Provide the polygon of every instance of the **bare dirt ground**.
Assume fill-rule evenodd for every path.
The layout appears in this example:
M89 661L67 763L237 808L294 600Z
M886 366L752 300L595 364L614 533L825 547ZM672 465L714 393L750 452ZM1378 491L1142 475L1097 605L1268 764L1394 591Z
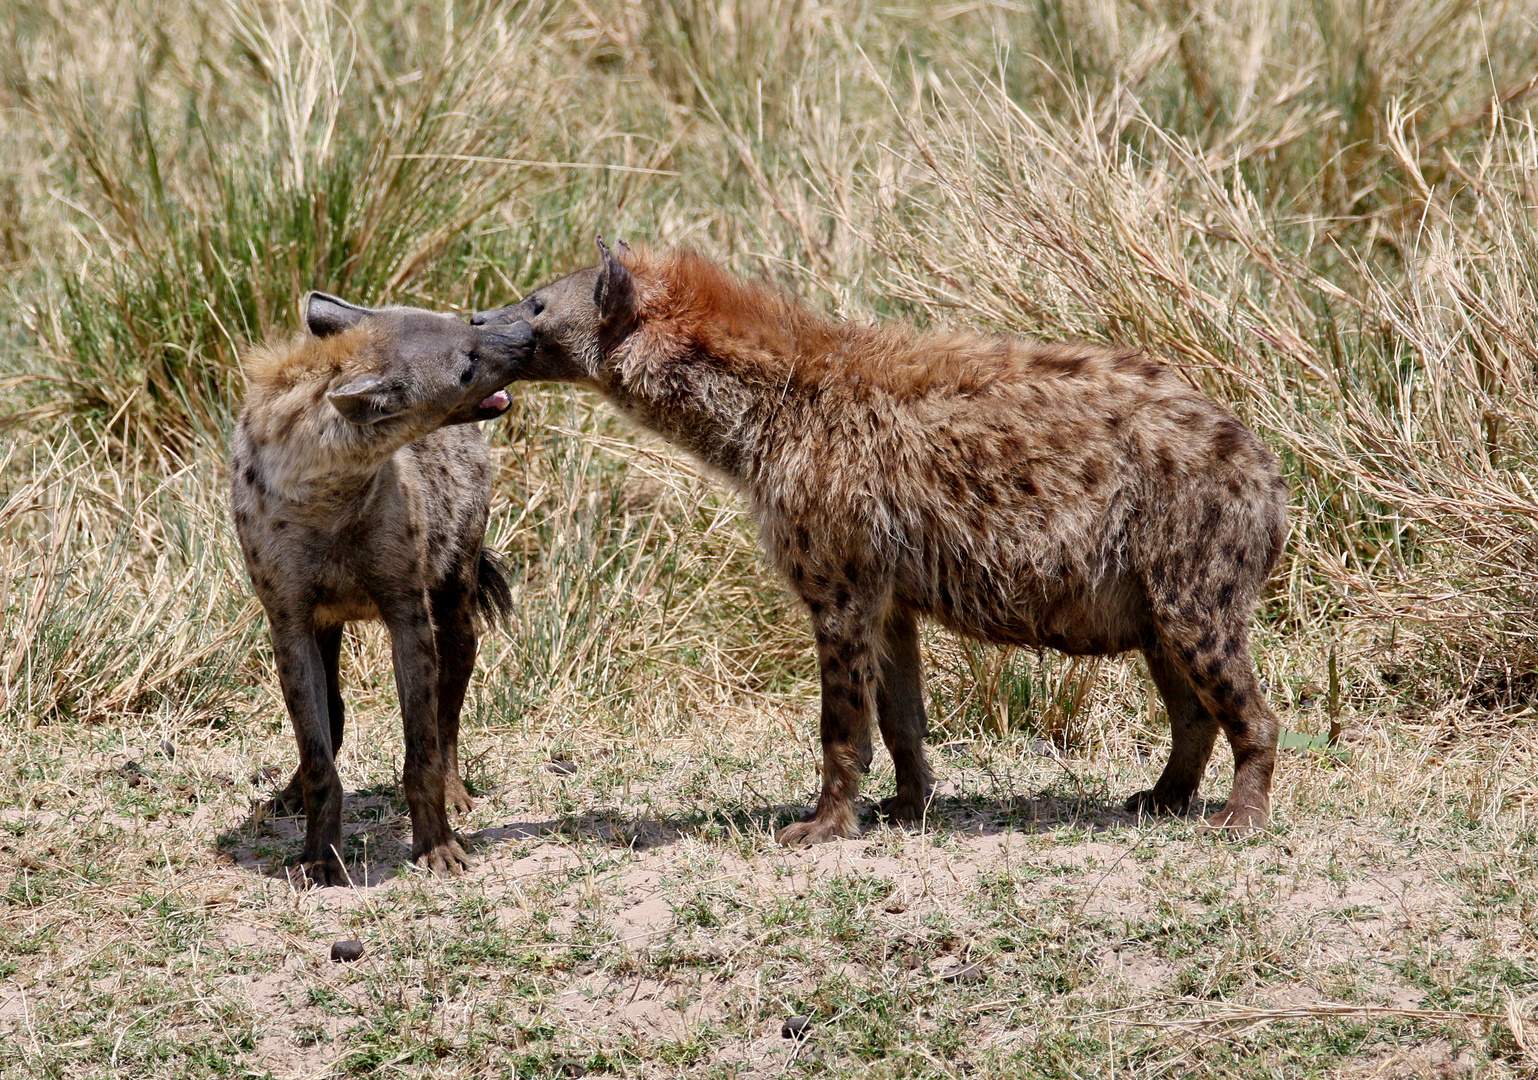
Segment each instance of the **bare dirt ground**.
M1433 735L1361 717L1346 760L1314 752L1284 754L1273 830L1237 843L1203 834L1192 820L1134 820L1119 800L1155 776L1165 748L1103 747L1065 754L1023 736L950 740L934 751L942 783L926 833L869 825L864 838L798 851L776 846L771 831L809 803L814 773L806 698L719 704L713 720L570 739L473 725L467 738L478 807L459 823L479 858L472 875L443 881L401 864L410 830L394 785L400 731L389 708L365 707L342 754L352 888L296 891L287 878L303 822L260 810L293 754L276 715L246 730L168 726L145 716L139 730L38 728L9 768L16 797L1 814L0 1062L6 1075L927 1076L1531 1076L1538 1057L1537 785L1532 728L1521 723ZM330 944L351 937L364 945L360 960L332 963ZM1219 806L1229 764L1220 752L1206 794ZM882 795L892 781L879 763L867 792ZM788 1018L807 1017L804 1038L782 1034Z

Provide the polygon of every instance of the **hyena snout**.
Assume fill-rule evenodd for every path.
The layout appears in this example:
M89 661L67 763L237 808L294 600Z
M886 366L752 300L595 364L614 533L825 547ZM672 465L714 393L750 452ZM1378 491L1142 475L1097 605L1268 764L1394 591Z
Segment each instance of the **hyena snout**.
M511 399L504 387L521 377L534 352L535 337L528 321L518 321L508 325L476 327L477 340L476 353L479 363L473 368L464 399L465 403L474 402L474 420L494 420L510 407Z

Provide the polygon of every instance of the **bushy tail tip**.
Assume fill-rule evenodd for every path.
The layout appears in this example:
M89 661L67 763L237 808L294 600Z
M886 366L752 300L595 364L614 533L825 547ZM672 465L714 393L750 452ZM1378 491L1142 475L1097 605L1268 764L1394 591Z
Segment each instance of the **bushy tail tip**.
M512 614L513 596L507 578L507 568L497 553L487 548L481 548L477 572L478 583L477 596L477 608L487 623L500 623Z

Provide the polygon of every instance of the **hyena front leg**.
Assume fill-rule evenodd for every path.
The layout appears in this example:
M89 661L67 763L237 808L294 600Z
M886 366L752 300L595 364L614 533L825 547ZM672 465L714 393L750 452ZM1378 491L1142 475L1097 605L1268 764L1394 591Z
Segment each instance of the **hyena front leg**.
M876 620L845 592L838 594L831 604L813 606L813 617L821 674L821 712L820 729L823 757L821 794L811 819L785 827L778 834L779 842L788 846L819 843L838 837L854 838L860 834L854 804L859 789L860 775L869 757L871 715L877 679Z
M269 615L270 631L281 686L298 743L300 795L306 814L306 835L301 857L302 874L311 883L324 886L347 883L340 857L341 843L342 788L335 768L328 709L326 668L314 629L306 619Z
M405 744L403 787L412 822L413 838L410 859L436 873L456 874L473 865L449 826L445 805L445 764L439 740L438 692L439 680L435 640L426 596L413 595L384 598L377 601L391 636L393 667L404 720Z
M475 805L463 782L458 753L460 716L468 684L474 668L478 641L468 592L455 583L433 593L433 605L438 665L438 732L440 749L444 762L444 782L447 805L467 814Z
M331 758L335 761L343 742L344 716L339 680L339 661L343 626L332 627L315 630L315 640L319 650L325 675L327 692L327 709L331 739ZM275 796L269 806L271 812L278 815L297 814L304 810L303 784L301 772L297 767L286 787Z
M876 698L877 718L883 739L892 757L896 773L897 794L878 803L880 813L898 823L921 824L927 811L932 789L932 775L926 760L923 742L928 730L927 717L923 700L923 684L917 619L912 613L894 608L885 621L880 683Z

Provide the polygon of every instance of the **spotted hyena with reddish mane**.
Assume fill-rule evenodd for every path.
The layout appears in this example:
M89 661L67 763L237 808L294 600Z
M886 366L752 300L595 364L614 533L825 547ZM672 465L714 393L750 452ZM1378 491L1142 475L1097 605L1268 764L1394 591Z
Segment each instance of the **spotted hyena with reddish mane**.
M537 290L517 305L475 315L476 325L529 322L536 342L519 378L571 381L597 390L627 417L689 452L743 494L769 557L810 611L821 671L822 790L812 817L778 833L787 845L858 835L855 799L871 758L872 715L894 760L898 792L879 809L900 822L921 821L931 792L918 634L923 618L977 640L1085 656L1141 650L1171 716L1172 756L1156 785L1127 799L1129 810L1184 813L1194 796L1220 728L1232 746L1236 769L1230 798L1211 826L1244 832L1267 824L1278 728L1250 653L1248 629L1261 588L1279 557L1286 534L1285 486L1276 456L1234 417L1141 350L1041 343L1014 337L832 322L769 287L741 282L696 253L624 248L614 254L600 244L601 262Z

